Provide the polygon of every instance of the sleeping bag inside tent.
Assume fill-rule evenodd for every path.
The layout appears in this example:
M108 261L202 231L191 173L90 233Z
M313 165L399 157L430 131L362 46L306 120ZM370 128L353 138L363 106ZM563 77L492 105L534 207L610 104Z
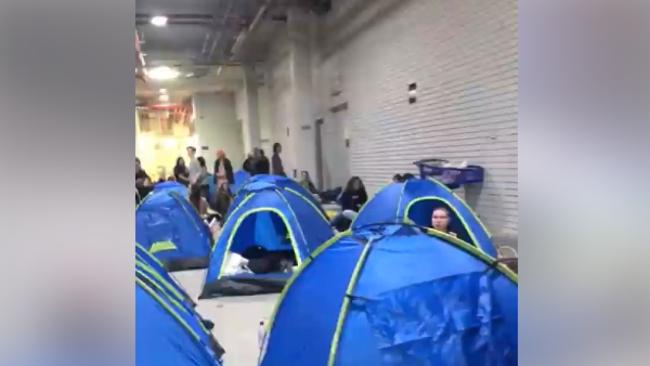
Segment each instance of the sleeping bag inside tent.
M299 193L270 183L257 181L253 184L247 184L240 193L245 192L245 196L229 214L213 250L201 298L234 295L246 295L279 292L291 274L293 267L301 263L315 248L333 235L332 229L318 207Z
M518 288L516 274L475 247L455 238L408 224L376 225L357 232L344 232L327 242L307 259L286 286L268 324L261 366L289 365L298 366L418 365L463 365L472 366L517 364Z
M194 365L217 366L221 365L221 358L224 353L223 349L206 327L202 318L194 309L193 304L186 293L173 280L141 246L136 247L136 365Z
M449 230L456 234L458 238L475 246L487 254L496 257L497 253L491 239L491 234L472 209L459 197L443 184L433 179L410 179L401 183L392 183L382 189L370 200L362 208L351 226L352 230L356 230L365 226L380 223L394 223L409 222L421 226L431 227L431 215L437 207L445 207L450 215Z
M164 189L162 190L155 190L136 208L136 242L142 246L164 264L165 268L170 271L201 268L205 268L208 264L212 238L210 230L191 203L175 189Z

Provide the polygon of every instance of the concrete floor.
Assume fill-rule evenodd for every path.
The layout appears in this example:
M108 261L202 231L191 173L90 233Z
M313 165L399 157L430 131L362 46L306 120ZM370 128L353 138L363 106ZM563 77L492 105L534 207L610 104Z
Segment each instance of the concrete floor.
M280 294L272 295L265 295L241 297L228 297L205 300L198 300L197 310L204 318L212 320L215 324L213 332L218 341L226 350L224 357L224 366L256 366L259 352L257 338L260 320L267 321ZM177 272L171 273L185 289L196 302L201 291L205 275L205 270Z

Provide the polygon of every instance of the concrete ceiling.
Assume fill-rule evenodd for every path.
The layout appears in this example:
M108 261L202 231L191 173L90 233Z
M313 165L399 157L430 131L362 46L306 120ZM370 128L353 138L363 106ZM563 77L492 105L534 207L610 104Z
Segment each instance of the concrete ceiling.
M241 66L215 66L205 68L202 77L180 78L176 80L161 82L136 80L135 92L138 105L151 104L155 104L159 103L160 89L166 89L170 97L170 103L179 103L196 93L207 92L234 92L240 87L243 79L242 70Z
M278 30L285 26L286 18L286 7L308 3L312 0L136 0L136 14L135 23L137 40L136 51L141 53L147 68L162 65L177 68L181 73L181 78L166 82L145 81L136 77L136 91L137 103L141 105L149 101L157 102L159 88L164 88L168 90L172 102L181 101L197 92L233 92L242 85L242 72L239 65L263 62L267 54L273 38ZM168 17L168 24L164 27L156 27L150 23L151 16L163 15Z
M149 65L181 65L189 68L194 65L214 65L232 62L230 51L238 34L251 23L264 2L261 0L136 0L136 28L140 36L141 48L145 55L145 59ZM169 19L167 27L155 27L148 22L153 15L165 15Z

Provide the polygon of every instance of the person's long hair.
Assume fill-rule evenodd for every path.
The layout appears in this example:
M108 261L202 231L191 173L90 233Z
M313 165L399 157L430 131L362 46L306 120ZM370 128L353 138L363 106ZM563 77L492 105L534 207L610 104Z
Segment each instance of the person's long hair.
M182 167L180 166L184 167L185 166L185 162L183 158L182 157L178 157L176 161L176 165L174 166L178 167Z
M278 149L281 148L281 144L277 142L273 144L273 153L278 153Z
M348 181L346 185L345 192L350 193L358 193L364 195L366 195L366 190L362 180L357 176L352 176ZM354 189L354 184L355 180L359 182L359 189L357 190Z
M201 193L200 186L196 185L191 185L190 190L189 200L194 207L195 207L197 211L200 211L201 204L201 197L202 199Z
M202 168L206 168L206 162L204 158L202 157L198 157L197 160L198 162L200 167Z

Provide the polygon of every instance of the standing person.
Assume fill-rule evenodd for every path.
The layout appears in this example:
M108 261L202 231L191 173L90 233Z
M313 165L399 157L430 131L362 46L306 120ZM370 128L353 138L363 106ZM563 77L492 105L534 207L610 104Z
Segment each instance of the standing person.
M201 195L207 199L209 195L209 183L210 175L207 169L207 165L205 159L202 157L198 157L197 160L201 169L201 171L197 178L195 183L200 189Z
M282 148L281 144L276 142L273 146L272 165L272 174L286 177L283 166L281 157L280 156L281 151L282 153Z
M184 159L182 157L178 157L173 171L174 175L174 179L178 182L188 187L190 183L189 172L188 168L186 167Z
M234 176L231 163L229 159L226 156L224 151L220 149L217 152L217 158L214 164L214 181L217 188L225 183L232 184L234 183Z
M270 174L270 163L268 159L265 155L263 150L259 148L256 148L255 170L255 174Z
M342 207L342 212L332 219L331 224L339 231L343 231L348 229L351 223L367 200L367 195L365 187L362 181L358 176L353 176L348 182L339 200Z
M246 158L244 162L243 161L242 169L248 173L252 175L254 174L254 161L253 154L249 153L248 153Z
M191 184L196 183L198 178L201 173L201 168L198 160L196 157L196 148L192 146L188 146L186 149L188 155L189 161L189 179Z

